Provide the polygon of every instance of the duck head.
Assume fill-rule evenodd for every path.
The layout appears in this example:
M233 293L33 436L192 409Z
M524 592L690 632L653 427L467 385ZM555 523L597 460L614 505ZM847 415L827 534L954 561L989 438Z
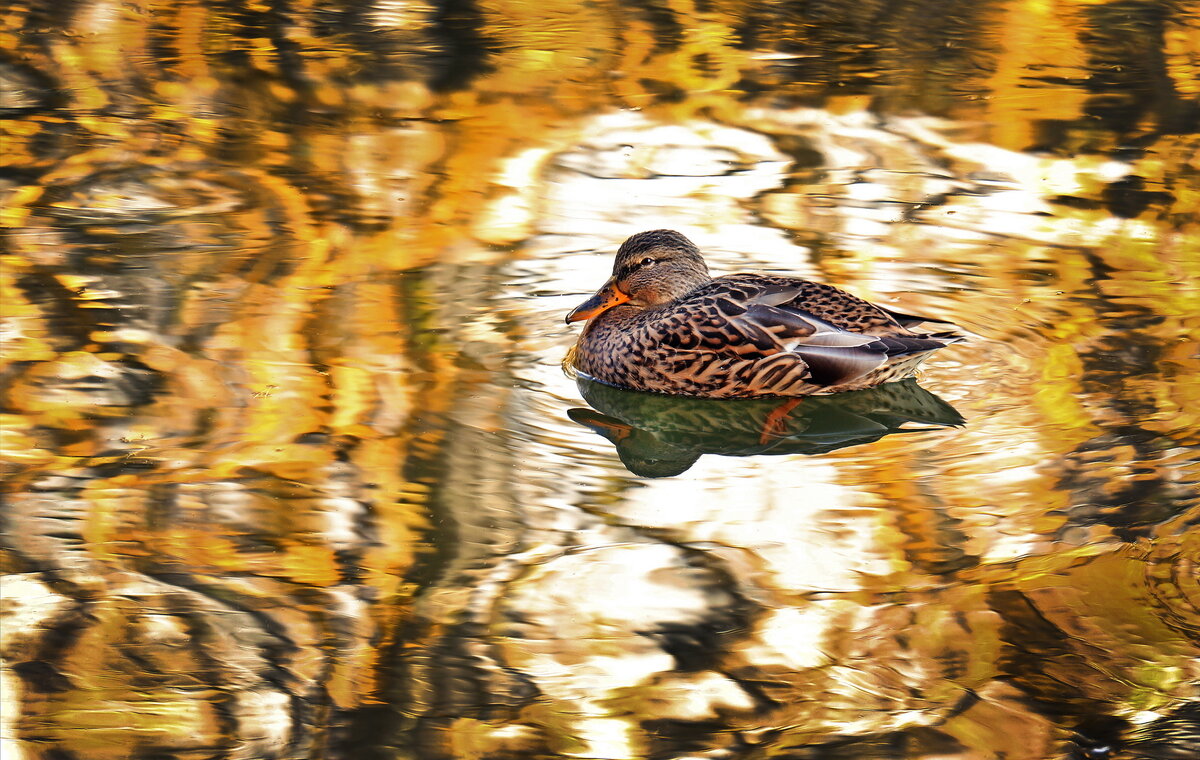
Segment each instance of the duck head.
M711 280L707 267L698 248L684 236L676 231L663 229L637 233L626 240L617 251L612 275L593 296L570 312L565 319L567 323L590 319L617 305L626 304L643 309L669 303Z

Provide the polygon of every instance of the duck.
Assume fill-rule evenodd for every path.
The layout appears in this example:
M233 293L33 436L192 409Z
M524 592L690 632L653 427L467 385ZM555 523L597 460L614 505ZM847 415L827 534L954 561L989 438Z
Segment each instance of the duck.
M590 379L619 388L678 396L718 399L811 396L861 390L910 377L933 352L965 338L953 324L886 309L833 286L792 276L743 272L712 278L699 248L676 230L658 229L632 234L617 250L611 276L591 297L566 314L566 323L586 322L567 359L572 368Z

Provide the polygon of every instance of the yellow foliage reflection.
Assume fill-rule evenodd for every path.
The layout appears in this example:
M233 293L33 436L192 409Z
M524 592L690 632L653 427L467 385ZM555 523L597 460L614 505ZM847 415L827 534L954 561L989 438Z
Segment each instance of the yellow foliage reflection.
M1200 746L1200 547L1197 530L1200 429L1200 140L1196 127L1200 18L1189 3L1044 0L975 3L541 2L294 3L88 0L63 6L21 2L0 12L0 180L4 532L0 726L5 756L234 758L799 757L844 750L857 757L1047 757L1117 745L1140 758ZM904 311L942 314L975 334L931 363L920 385L813 403L776 442L746 437L762 408L695 408L578 389L558 368L573 338L560 316L607 265L613 244L640 228L680 226L705 247L716 270L796 271Z

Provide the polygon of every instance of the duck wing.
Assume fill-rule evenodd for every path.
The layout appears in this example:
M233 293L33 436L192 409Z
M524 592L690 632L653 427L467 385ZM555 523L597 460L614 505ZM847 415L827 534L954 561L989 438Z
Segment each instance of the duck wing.
M664 342L675 347L748 360L777 359L766 363L784 373L789 360L801 359L807 367L807 382L828 386L852 382L896 357L933 350L948 344L945 339L913 335L873 305L831 287L792 278L736 277L718 279L675 306L674 317L680 317ZM821 316L796 304L809 302L814 286L826 313ZM864 334L843 325L891 327L888 335ZM842 326L828 319L832 310Z
M882 312L893 319L907 331L923 334L929 337L935 337L950 339L949 342L955 342L965 337L960 331L959 327L951 322L904 313L882 307L875 306Z

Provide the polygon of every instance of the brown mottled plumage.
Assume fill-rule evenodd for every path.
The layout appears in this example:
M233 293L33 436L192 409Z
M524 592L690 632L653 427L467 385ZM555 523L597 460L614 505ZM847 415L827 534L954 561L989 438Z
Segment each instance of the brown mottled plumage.
M672 230L656 230L634 234L618 249L612 276L596 294L567 315L567 323L587 319L572 360L578 370L597 380L624 388L695 397L736 398L824 394L862 389L911 376L919 363L933 351L962 338L953 331L929 333L912 330L925 319L889 311L828 285L785 276L742 274L711 278L699 250L686 237Z

